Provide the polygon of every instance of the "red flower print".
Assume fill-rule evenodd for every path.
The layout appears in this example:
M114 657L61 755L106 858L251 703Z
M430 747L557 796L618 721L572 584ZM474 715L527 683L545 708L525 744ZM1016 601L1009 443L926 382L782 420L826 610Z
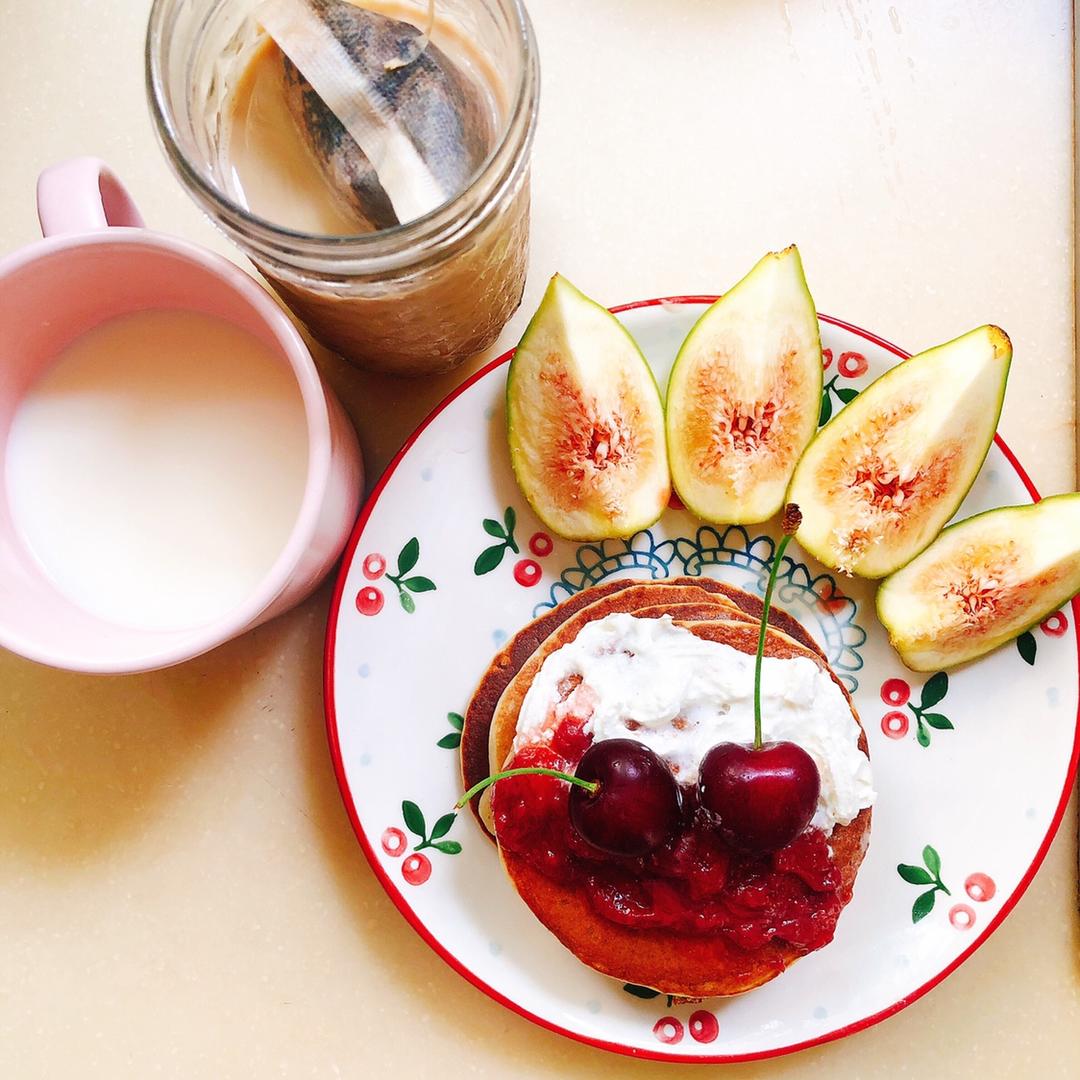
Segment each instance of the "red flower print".
M517 583L525 587L531 587L538 583L541 577L541 569L538 563L531 559L524 559L517 562L514 569L514 577Z
M424 884L430 877L432 868L430 861L426 856L420 853L413 853L406 858L402 864L402 877L409 885L418 886Z
M902 678L890 678L883 683L881 689L881 698L887 704L895 706L904 706L910 698L910 685Z
M536 533L530 538L528 546L531 552L538 557L544 557L548 555L552 552L554 545L551 536L546 533L541 531Z
M679 1043L683 1039L684 1031L682 1023L676 1018L672 1016L665 1016L658 1020L654 1026L653 1031L658 1040L665 1044L672 1045Z
M882 718L881 727L884 734L890 738L899 740L905 737L909 729L909 719L906 713L898 711L891 711Z
M362 565L362 571L365 577L369 580L376 580L384 574L386 567L386 563L385 559L381 554L375 553L371 553L364 558Z
M699 1010L691 1014L688 1023L688 1029L691 1037L700 1043L712 1043L719 1035L719 1024L715 1015L705 1010Z
M967 930L971 929L976 920L974 911L969 905L961 903L953 906L949 912L949 919L952 926L959 930Z
M403 832L399 829L392 827L385 829L381 839L381 844L383 849L386 854L392 857L398 857L403 854L407 847L407 841Z
M356 602L357 609L362 615L373 616L377 614L382 610L384 603L384 597L381 591L373 586L366 586L357 593Z
M983 873L973 873L965 880L965 890L970 898L977 902L984 902L992 899L996 892L996 885L992 878Z
M846 378L858 378L867 372L869 365L867 360L862 354L848 351L841 354L837 364L838 371Z

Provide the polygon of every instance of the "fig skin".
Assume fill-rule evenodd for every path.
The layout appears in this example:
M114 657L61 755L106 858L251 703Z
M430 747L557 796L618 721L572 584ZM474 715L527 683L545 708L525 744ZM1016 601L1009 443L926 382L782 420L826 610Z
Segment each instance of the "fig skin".
M665 423L673 485L684 505L702 520L716 524L754 524L770 519L781 509L797 461L816 432L823 386L820 331L815 306L807 285L798 249L794 246L763 256L752 270L701 315L679 349L668 384Z
M938 538L908 565L884 580L875 599L878 615L903 663L913 671L933 672L971 661L1009 642L1033 627L1080 592L1080 493L1050 497L1032 505L998 508L966 519L945 529Z
M803 523L796 536L802 548L831 569L871 579L884 578L908 563L934 540L971 488L993 440L1004 397L1012 353L1010 339L999 327L985 326L905 360L875 380L825 426L810 443L796 467L786 498L803 508Z
M512 467L519 486L534 513L549 531L569 540L582 541L627 537L656 523L668 504L671 492L660 393L655 376L628 330L605 308L590 299L556 273L518 346L508 370L506 396L507 433Z

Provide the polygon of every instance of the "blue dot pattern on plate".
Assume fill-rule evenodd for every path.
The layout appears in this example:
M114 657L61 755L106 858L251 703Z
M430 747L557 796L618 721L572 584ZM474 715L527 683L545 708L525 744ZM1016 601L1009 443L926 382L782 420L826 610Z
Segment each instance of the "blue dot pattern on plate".
M828 1011L822 1006L817 1006L813 1011L813 1016L815 1019L822 1020L828 1017Z
M497 647L502 645L507 639L507 634L505 630L497 629L492 632L492 640Z
M586 1002L586 1007L589 1012L593 1014L598 1014L601 1010L601 1004L598 1000L594 999Z
M357 673L360 678L368 678L370 674L370 664L364 663L357 668Z
M1047 702L1050 707L1057 707L1060 700L1060 695L1057 687L1049 687L1046 691Z
M426 467L421 470L420 476L422 480L426 482L432 481L433 471L431 467Z
M496 411L496 407L493 405L489 405L485 410L484 416L486 420L490 421L495 418Z
M492 956L499 956L502 952L502 948L501 944L495 941L490 941L488 948Z
M366 752L360 755L359 764L364 767L369 766L372 761L372 755Z

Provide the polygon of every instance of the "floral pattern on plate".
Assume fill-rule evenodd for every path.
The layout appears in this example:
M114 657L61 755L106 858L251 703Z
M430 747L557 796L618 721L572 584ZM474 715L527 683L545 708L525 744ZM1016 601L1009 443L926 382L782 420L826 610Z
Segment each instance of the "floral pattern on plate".
M712 526L701 526L694 535L658 541L651 530L643 530L627 540L611 540L578 546L574 565L563 571L547 599L533 610L536 617L574 594L613 576L644 570L652 581L679 576L716 576L749 592L763 596L776 543L770 535L752 535L743 526L728 526L722 533ZM856 604L843 594L835 578L827 572L812 573L808 566L786 554L777 579L775 603L799 620L822 646L831 664L851 692L858 688L855 674L863 665L858 649L866 639L866 632L855 623Z

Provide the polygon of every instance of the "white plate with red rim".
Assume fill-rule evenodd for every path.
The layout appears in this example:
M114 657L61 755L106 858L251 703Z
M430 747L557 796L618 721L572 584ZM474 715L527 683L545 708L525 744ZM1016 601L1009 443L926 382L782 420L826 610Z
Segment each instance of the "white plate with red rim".
M1076 602L1015 643L953 673L916 676L902 668L873 612L873 583L837 578L792 544L781 568L777 600L815 635L849 688L867 731L878 796L868 854L832 944L804 958L777 979L741 997L681 1005L601 976L578 962L532 917L501 869L495 849L468 812L451 813L461 790L456 745L460 721L476 683L503 642L539 612L580 589L612 577L715 576L760 592L776 532L773 526L710 528L679 508L628 541L577 544L548 536L514 483L506 446L504 402L507 354L470 378L432 413L391 464L370 498L351 537L331 607L325 658L325 700L331 753L349 818L376 875L401 912L440 956L473 984L525 1018L583 1042L629 1055L679 1061L723 1062L773 1056L854 1033L896 1012L936 985L987 939L1030 883L1062 818L1079 756ZM822 315L825 374L823 413L833 413L907 353L871 334ZM642 347L662 386L685 334L712 297L677 297L613 309ZM1038 498L1021 466L999 438L957 517Z

